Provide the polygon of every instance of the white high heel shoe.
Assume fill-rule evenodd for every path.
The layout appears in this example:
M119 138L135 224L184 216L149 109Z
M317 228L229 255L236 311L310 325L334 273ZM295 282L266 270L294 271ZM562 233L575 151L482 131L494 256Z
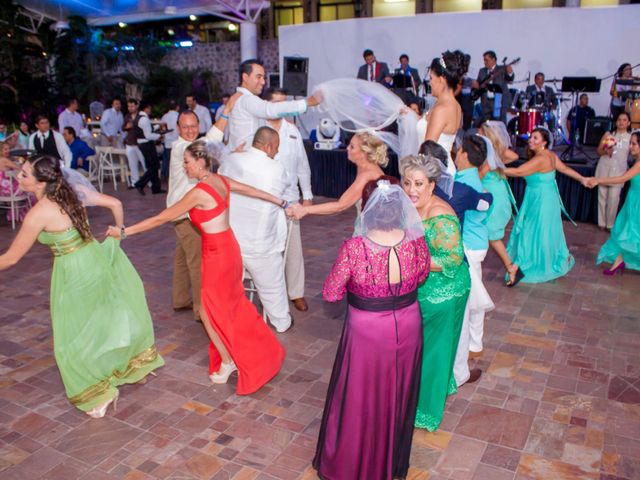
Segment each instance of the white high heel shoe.
M102 405L93 408L93 409L84 413L93 418L103 418L107 411L109 406L113 403L114 407L114 413L117 409L117 403L119 396L119 391L116 391L116 395L111 399Z
M229 376L235 371L237 371L237 367L233 361L229 363L222 363L218 371L208 376L213 384L223 384L227 383Z

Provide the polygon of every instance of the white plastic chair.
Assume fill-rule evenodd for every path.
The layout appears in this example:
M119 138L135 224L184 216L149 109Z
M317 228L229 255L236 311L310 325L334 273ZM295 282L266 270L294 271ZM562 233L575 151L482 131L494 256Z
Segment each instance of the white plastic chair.
M105 175L110 175L115 190L117 191L117 176L119 175L124 176L128 168L119 161L114 161L113 148L102 146L96 146L95 148L98 167L97 176L98 174L98 183L100 192L103 192L103 187Z
M14 170L9 170L3 173L9 178L9 196L4 196L0 195L0 208L10 210L12 227L15 231L16 218L18 217L18 212L20 207L25 204L31 206L31 198L25 193L18 194L13 180L16 178L18 172Z
M258 299L260 301L258 291L252 278L250 273L247 269L243 267L243 277L242 279L244 287L250 301L253 302L254 294L258 294ZM287 233L283 255L284 260L283 267L286 262L292 230L292 222L294 221L287 217ZM263 319L266 324L267 321L267 314L265 309L261 303L262 307L262 313Z

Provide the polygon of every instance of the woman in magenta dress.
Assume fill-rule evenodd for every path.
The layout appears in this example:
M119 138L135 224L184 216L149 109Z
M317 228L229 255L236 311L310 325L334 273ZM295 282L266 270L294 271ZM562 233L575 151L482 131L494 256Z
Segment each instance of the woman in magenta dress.
M330 381L315 458L313 464L323 480L385 480L407 476L420 375L422 352L422 319L417 301L417 286L428 276L430 259L418 213L400 187L381 180L368 183L363 194L363 211L357 222L354 237L345 241L324 286L323 295L325 300L335 302L347 295L348 307L344 326Z
M269 194L213 173L209 169L217 170L218 162L209 154L205 141L196 141L186 148L184 163L188 177L199 179L199 183L176 204L157 215L121 230L110 226L109 235L126 237L155 228L188 212L192 223L200 230L202 239L201 317L211 341L209 349L210 364L209 368L210 378L213 383L226 383L232 372L238 371L237 394L250 394L258 390L278 373L285 356L285 351L246 296L242 282L243 267L239 246L229 225L229 200L230 190L281 205L281 200Z

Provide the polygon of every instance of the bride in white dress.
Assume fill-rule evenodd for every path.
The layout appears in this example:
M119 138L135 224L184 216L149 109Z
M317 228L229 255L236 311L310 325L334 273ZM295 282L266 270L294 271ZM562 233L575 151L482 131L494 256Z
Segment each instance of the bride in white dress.
M430 68L430 82L432 94L437 100L433 107L417 123L418 137L421 143L427 140L432 140L443 146L449 155L447 166L447 170L453 177L456 172L455 165L451 157L451 150L462 121L462 110L455 97L456 90L460 87L461 82L469 67L470 56L465 54L459 50L443 52L442 57L433 59Z

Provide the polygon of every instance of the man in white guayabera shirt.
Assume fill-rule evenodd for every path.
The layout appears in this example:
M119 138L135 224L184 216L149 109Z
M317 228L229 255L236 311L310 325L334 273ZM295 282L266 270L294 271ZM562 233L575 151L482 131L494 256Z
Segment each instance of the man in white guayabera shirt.
M304 99L274 103L268 102L257 96L262 93L265 83L265 69L260 61L253 59L241 62L239 71L241 84L236 91L244 94L238 99L229 119L229 147L233 150L243 144L250 146L254 135L257 129L265 124L266 119L272 119L298 115L307 111L308 107L316 106L320 103L315 97L311 96Z

